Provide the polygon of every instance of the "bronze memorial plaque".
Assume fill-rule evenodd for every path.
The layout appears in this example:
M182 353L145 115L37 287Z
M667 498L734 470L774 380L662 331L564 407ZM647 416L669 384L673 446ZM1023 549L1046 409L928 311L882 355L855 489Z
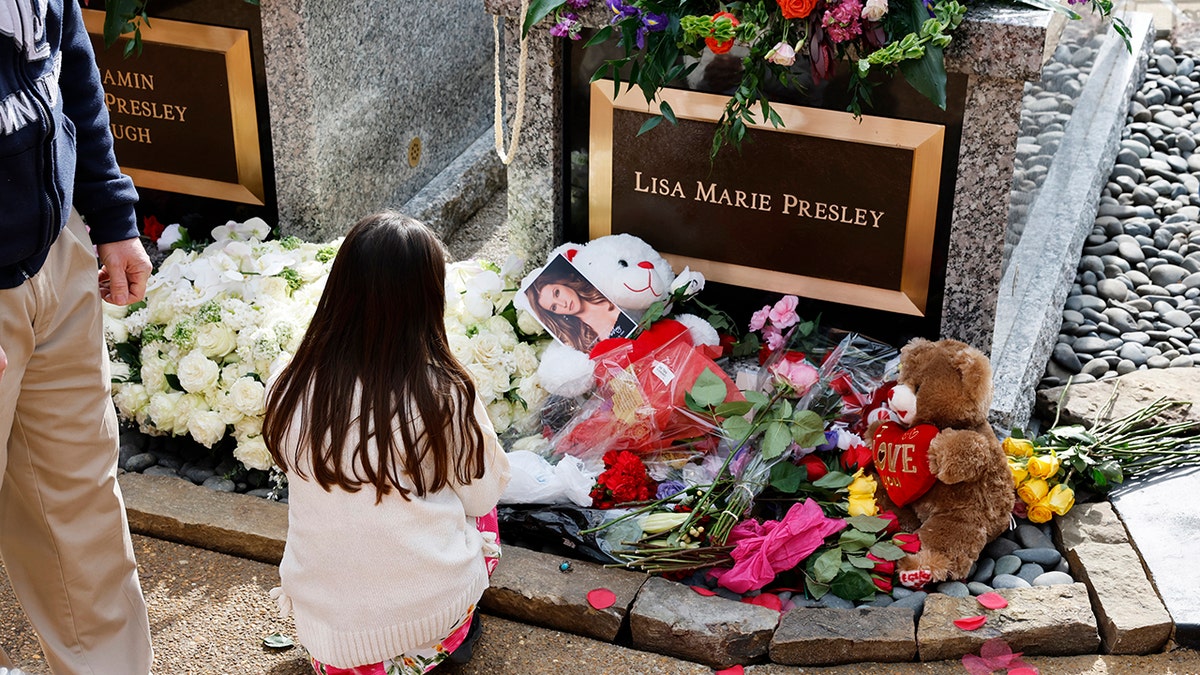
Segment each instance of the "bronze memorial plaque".
M142 29L143 49L141 56L124 57L125 36L109 49L103 45L104 12L84 9L85 22L97 57L119 165L141 187L257 205L265 202L248 33L244 30L154 18Z
M625 232L644 238L678 268L687 265L715 281L909 315L924 316L928 299L944 132L944 126L811 108L783 105L772 106L785 122L783 129L760 123L746 133L741 152L727 147L713 163L708 156L716 124L727 98L677 89L660 92L678 117L677 127L665 122L641 137L636 132L658 109L658 102L648 106L639 89L614 96L612 81L601 80L592 84L589 186L590 237Z

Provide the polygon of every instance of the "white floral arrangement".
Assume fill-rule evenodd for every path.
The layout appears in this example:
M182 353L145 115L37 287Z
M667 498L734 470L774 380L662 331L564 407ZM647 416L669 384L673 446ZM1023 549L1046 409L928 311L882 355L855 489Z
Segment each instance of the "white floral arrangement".
M266 381L287 363L298 346L318 302L341 239L327 244L306 243L294 237L264 242L271 229L261 218L213 228L214 242L198 252L178 248L166 258L150 280L144 301L128 307L106 306L104 325L112 359L113 398L121 418L136 423L142 432L153 435L189 436L209 448L231 435L236 442L232 456L248 469L269 471L274 467L262 436Z
M539 432L540 409L549 394L541 386L537 373L541 355L550 340L549 335L533 316L514 307L513 300L520 284L523 262L515 256L510 256L503 266L486 261L474 260L453 263L447 268L445 324L451 351L472 375L478 394L486 406L497 433L516 436Z

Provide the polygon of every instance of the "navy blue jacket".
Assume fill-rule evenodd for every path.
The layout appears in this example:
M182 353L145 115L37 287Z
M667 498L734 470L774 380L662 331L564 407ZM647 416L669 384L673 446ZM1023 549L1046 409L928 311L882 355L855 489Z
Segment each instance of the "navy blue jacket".
M91 44L76 0L49 0L45 18L37 15L44 0L15 0L21 14L16 26L0 26L0 288L14 288L38 272L67 220L73 204L90 227L93 243L102 244L138 236L134 206L138 198L131 179L121 174L115 160L107 110Z

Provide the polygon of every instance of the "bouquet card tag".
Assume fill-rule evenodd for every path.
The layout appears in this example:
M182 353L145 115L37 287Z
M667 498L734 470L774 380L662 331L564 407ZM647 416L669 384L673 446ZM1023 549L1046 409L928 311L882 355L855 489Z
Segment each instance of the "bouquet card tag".
M665 363L656 360L653 364L652 369L653 374L660 380L664 386L668 386L675 378L675 374Z

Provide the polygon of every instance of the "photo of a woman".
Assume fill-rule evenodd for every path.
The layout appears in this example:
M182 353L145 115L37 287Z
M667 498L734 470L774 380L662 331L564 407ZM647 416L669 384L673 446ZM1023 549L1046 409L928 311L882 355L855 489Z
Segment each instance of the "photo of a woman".
M531 309L538 320L551 333L566 345L586 353L602 338L628 336L637 324L609 300L564 257L557 255L524 290Z

